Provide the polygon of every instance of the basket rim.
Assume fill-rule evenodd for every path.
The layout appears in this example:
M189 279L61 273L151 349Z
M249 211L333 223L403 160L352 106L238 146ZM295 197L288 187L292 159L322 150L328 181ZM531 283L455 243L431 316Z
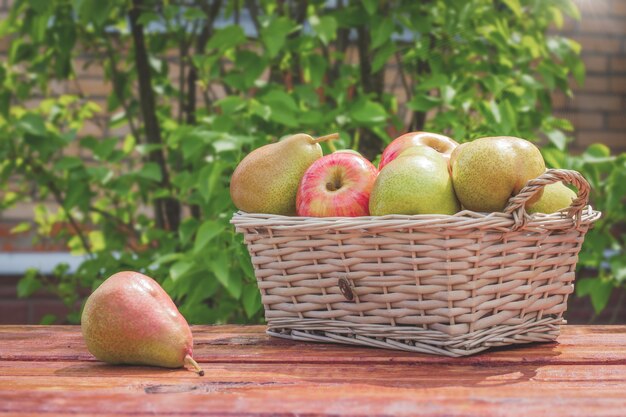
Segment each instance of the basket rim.
M389 230L424 228L453 228L457 230L471 230L476 229L506 232L515 229L516 223L513 214L500 212L482 213L469 210L463 210L452 215L438 214L398 215L347 217L319 217L289 216L259 213L249 213L242 211L235 212L230 222L239 229L256 228L271 228L275 230L317 230L321 229L338 230L362 230L366 229ZM581 211L580 222L577 227L575 216L568 216L568 208L550 214L536 213L528 216L527 222L522 229L528 231L563 230L589 226L602 216L601 212L594 210L592 206L588 205Z

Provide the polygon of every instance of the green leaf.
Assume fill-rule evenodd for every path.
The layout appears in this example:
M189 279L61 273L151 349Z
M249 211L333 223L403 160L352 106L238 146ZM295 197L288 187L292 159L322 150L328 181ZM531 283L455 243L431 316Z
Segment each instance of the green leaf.
M103 232L100 230L96 230L88 232L88 237L91 248L93 252L103 251L106 247L105 238Z
M92 23L98 27L101 27L108 17L111 4L111 2L96 0L82 0L79 2L78 13L80 18L83 23Z
M514 132L517 125L517 116L515 110L513 106L509 100L503 100L500 104L499 108L501 112L502 122L503 134L511 134Z
M565 158L566 154L562 151L553 146L544 146L540 148L540 150L543 156L547 167L552 168L563 168L565 165Z
M394 43L389 43L377 51L372 62L372 66L371 70L373 74L381 70L387 63L390 57L394 55L396 51L396 47Z
M18 298L23 298L31 296L35 292L41 288L42 286L41 282L37 278L37 270L30 268L25 274L23 278L18 282L17 287L17 294Z
M176 282L188 272L191 270L194 265L192 262L181 260L172 265L170 269L170 276L173 282Z
M316 15L312 15L309 20L310 23L313 29L317 34L321 41L326 45L336 38L337 27L338 27L336 19L332 16L324 16L320 18Z
M372 29L372 38L371 49L375 49L379 47L387 42L391 40L391 36L394 30L394 25L392 19L388 17L389 18L385 18L377 20Z
M550 7L549 9L552 16L552 20L554 24L557 29L562 29L563 25L563 15L561 11L556 7Z
M585 80L586 76L586 68L583 61L578 59L572 68L572 73L576 81L580 86L584 85Z
M311 54L313 55L308 55L303 58L303 73L305 81L309 82L315 87L320 86L324 78L328 65L327 61L321 56L316 54Z
M194 254L199 254L207 245L210 241L221 233L225 229L224 225L212 220L206 220L200 227L197 232L193 250Z
M191 238L198 229L198 220L192 217L184 220L180 225L178 229L178 235L180 236L180 240L183 245L185 245L191 241Z
M70 210L77 206L83 207L87 203L88 203L91 195L90 191L89 184L83 180L75 179L70 182L67 188L67 192L64 199L63 206L66 210Z
M10 231L11 234L17 234L25 232L30 230L32 226L32 222L26 221L20 223L12 228Z
M246 37L242 27L237 25L231 25L215 31L215 32L206 45L205 50L210 51L208 50L217 49L223 51L234 47L246 42Z
M284 46L288 35L294 27L292 21L286 17L281 17L274 19L265 27L261 28L261 38L266 48L267 53L271 58L275 57Z
M611 156L611 151L609 147L601 143L594 143L588 147L585 151L583 155L592 158L601 158L603 161Z
M70 170L79 167L83 165L83 161L79 158L75 157L69 157L65 156L58 160L54 165L55 169L60 171L65 170Z
M577 6L573 0L559 0L558 3L559 7L569 16L576 20L580 20L581 18L580 12Z
M222 286L236 299L240 299L242 288L242 281L240 276L231 274L231 273L227 258L218 256L207 261L208 265Z
M563 132L559 130L554 130L552 131L546 133L546 134L551 143L555 145L559 150L564 151L565 151L566 145L567 143L567 139Z
M377 12L378 8L378 4L379 0L363 0L362 3L363 7L365 8L368 15L372 16Z
M240 50L242 51L237 51L235 59L236 65L242 72L238 75L241 79L237 80L243 84L240 89L245 90L253 87L259 78L261 78L269 63L267 58L259 55L255 52L247 50ZM232 73L228 76L235 76Z
M624 260L623 256L613 256L610 261L611 271L615 279L618 283L622 283L626 282L626 263Z
M250 318L262 307L261 301L260 292L256 285L246 285L243 289L243 293L242 300L245 312L248 318Z
M137 173L137 176L144 179L156 182L160 182L162 178L162 173L160 168L158 164L153 162L146 162L142 167Z
M503 1L513 12L517 18L521 18L523 13L522 10L519 0L503 0Z
M262 102L269 105L272 108L276 106L280 106L293 112L300 111L295 101L291 95L282 90L275 89L264 95L261 99Z
M431 95L415 95L407 104L408 107L413 110L423 112L427 111L441 104L441 99L437 97L429 96Z
M45 124L43 119L40 115L32 113L26 113L19 121L17 125L24 131L33 135L41 137L45 136L46 132Z
M55 324L55 323L57 320L57 316L53 314L45 314L41 319L39 324L42 325L50 325Z
M204 166L200 171L198 189L205 203L208 202L212 196L221 178L222 173L225 167L223 163L216 159L212 164Z
M289 101L277 100L272 100L272 104L267 106L269 110L269 118L273 121L294 128L298 126L297 106L295 111L291 105Z
M599 314L606 307L614 286L612 282L610 281L598 278L586 278L577 281L576 290L577 295L582 296L589 295L596 314Z
M231 114L237 112L241 110L245 107L246 102L242 97L231 95L232 96L227 96L219 100L215 103L216 107L220 108L223 114Z
M424 79L419 80L418 85L419 90L424 91L433 90L431 89L439 88L443 87L449 84L448 78L445 74L437 73L428 77L422 78Z
M387 119L387 113L381 104L367 100L360 100L351 108L350 113L351 118L357 122L365 124L377 124L384 123Z
M48 12L52 4L53 3L48 0L28 0L28 2L33 9L36 13L41 14Z
M495 123L500 124L502 121L502 119L499 106L497 102L495 100L491 100L489 104L490 111Z

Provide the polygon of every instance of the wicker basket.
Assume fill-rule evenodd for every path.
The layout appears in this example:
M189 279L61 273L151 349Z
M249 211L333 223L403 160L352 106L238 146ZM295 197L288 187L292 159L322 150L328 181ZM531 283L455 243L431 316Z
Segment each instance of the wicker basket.
M504 213L480 213L465 211L452 215L431 215L340 218L316 218L238 213L231 219L237 231L244 234L262 296L269 334L295 340L343 343L451 356L471 355L491 347L522 343L553 341L558 335L569 295L573 290L577 257L588 228L602 215L588 206L589 184L578 172L565 170L550 170L532 181L517 195L512 197ZM572 184L580 191L571 206L559 213L527 215L524 207L527 200L546 185L559 181Z

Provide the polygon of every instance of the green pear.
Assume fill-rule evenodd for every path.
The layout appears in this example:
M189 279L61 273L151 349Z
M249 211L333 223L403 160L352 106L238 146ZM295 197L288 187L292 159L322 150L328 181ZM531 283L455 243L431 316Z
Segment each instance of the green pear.
M334 134L315 139L307 134L295 134L275 143L263 146L251 152L239 163L232 176L230 184L230 194L233 202L238 209L246 212L285 215L296 215L296 198L298 186L305 171L312 163L323 155L319 142L338 138L338 134Z
M437 151L427 146L416 146L407 149L396 158L383 167L379 173L370 196L369 209L371 215L380 216L390 214L453 214L459 211L460 207L454 193L446 159Z
M485 137L461 145L452 152L450 163L453 184L457 197L464 208L479 212L499 212L504 210L510 197L517 194L526 184L530 180L536 178L545 171L545 164L542 156L538 148L526 140L514 137ZM534 201L541 196L537 195Z
M158 283L148 276L135 272L124 271L113 275L103 282L88 298L85 304L81 318L81 330L88 349L97 359L112 364L124 364L147 365L174 368L190 365L201 375L205 374L192 357L193 349L193 337L187 322L179 312L171 299Z
M537 213L544 213L548 214L556 212L562 209L567 208L571 205L573 199L577 197L576 193L567 187L561 182L550 184L544 187L543 195L534 203L528 205L527 210L528 214Z

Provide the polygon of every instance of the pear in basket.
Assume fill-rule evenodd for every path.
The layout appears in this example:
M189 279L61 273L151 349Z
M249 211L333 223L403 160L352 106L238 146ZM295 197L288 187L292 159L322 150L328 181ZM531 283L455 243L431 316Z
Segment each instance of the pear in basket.
M550 214L569 207L574 199L577 197L576 193L567 187L561 182L547 185L544 189L543 195L534 203L529 205L526 211L530 214L535 213L541 213Z
M478 212L499 212L504 210L510 197L515 195L526 185L528 181L537 177L545 171L545 164L542 156L538 148L530 142L516 137L485 137L461 145L453 151L450 160L450 167L454 189L459 200L464 208ZM531 204L539 198L540 192L529 203Z
M239 163L232 176L230 184L230 194L233 202L238 209L250 213L263 213L283 215L296 215L296 195L300 181L304 173L311 164L322 156L322 148L318 143L338 138L338 133L316 138L301 133L286 137L278 142L260 147L249 154Z
M370 196L369 207L371 215L379 216L390 214L454 214L460 210L458 201L454 193L447 162L441 154L430 147L424 146L413 146L400 154L397 158L385 165L379 173Z

